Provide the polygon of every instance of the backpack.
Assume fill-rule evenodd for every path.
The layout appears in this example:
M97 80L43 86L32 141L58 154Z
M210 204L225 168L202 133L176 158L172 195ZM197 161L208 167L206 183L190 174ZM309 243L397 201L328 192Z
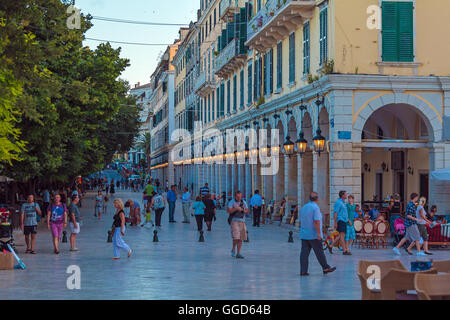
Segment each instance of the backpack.
M394 227L396 233L401 235L405 234L405 227L404 222L402 218L399 218L395 220Z
M154 199L154 209L160 209L164 208L164 204L163 199L161 196L155 196Z

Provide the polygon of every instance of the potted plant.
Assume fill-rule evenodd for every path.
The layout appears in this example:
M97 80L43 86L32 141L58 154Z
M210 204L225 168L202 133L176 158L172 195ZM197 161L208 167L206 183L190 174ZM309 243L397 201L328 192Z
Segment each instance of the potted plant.
M263 25L263 17L262 16L258 18L257 28L258 27L262 27Z

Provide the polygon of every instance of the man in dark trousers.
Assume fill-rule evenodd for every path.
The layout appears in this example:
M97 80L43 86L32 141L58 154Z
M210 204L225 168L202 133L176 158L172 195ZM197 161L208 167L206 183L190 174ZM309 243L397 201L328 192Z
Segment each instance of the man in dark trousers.
M314 192L310 196L310 202L301 209L300 216L301 225L300 234L300 238L302 241L302 245L300 257L301 271L301 276L309 276L308 269L310 252L312 248L321 266L325 275L335 271L337 267L330 267L327 262L322 246L322 214L318 205L319 198L318 193Z
M256 190L254 195L250 200L250 205L253 209L253 226L256 227L260 227L261 210L262 206L262 198L259 194L259 190Z

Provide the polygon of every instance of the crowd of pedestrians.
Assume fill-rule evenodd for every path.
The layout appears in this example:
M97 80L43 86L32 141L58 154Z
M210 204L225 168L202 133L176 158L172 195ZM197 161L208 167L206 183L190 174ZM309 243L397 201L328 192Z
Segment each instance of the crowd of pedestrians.
M125 251L130 258L133 250L123 241L127 227L145 227L150 224L157 230L162 230L162 218L164 211L168 208L168 223L176 223L175 210L177 202L181 202L184 224L190 224L192 216L196 223L197 231L203 233L205 225L208 232L212 232L220 199L211 193L207 182L200 190L198 195L193 196L188 186L178 195L179 186L174 185L161 188L158 180L149 179L144 186L139 183L139 189L142 194L142 202L130 199L125 202L118 198L113 199L114 213L111 234L113 246L113 259L120 259L120 250ZM79 251L76 244L77 237L80 233L82 222L80 211L84 190L78 185L70 189L63 188L55 192L47 189L42 190L42 209L30 194L21 209L21 227L25 236L26 253L36 254L36 238L39 219L44 220L51 232L54 254L60 254L59 247L62 233L68 226L70 231L70 251L75 252ZM301 243L300 264L300 276L308 276L310 252L314 252L325 275L333 272L337 269L329 265L323 249L323 216L318 205L320 195L314 191L310 196L309 202L301 208L296 207L292 218L294 223L299 218ZM231 256L237 259L244 259L242 251L243 243L248 240L247 218L252 211L253 227L257 228L261 227L261 218L265 200L257 189L247 203L240 191L236 191L231 200L225 205L232 240L231 247ZM351 256L350 246L356 237L354 219L358 217L376 219L379 215L374 207L368 213L364 214L352 195L348 195L346 191L341 191L333 209L334 227L338 235L328 250L333 254L332 248L339 243L344 256ZM430 255L426 226L430 224L429 216L425 210L426 200L413 193L406 209L406 234L403 240L393 249L396 254L400 254L400 249L409 240L410 244L406 251L412 256L411 248L416 247L418 256ZM117 189L135 190L134 180L123 179L95 181L99 189L94 199L94 216L100 220L105 215L109 196L114 198ZM280 208L285 209L286 201ZM280 221L284 215L282 211ZM128 215L124 212L128 209Z

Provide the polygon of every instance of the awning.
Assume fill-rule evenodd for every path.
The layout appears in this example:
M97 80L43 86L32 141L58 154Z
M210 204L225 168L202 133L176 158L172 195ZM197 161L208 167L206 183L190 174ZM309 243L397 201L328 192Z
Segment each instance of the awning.
M446 168L444 169L438 170L433 172L430 174L430 178L431 180L446 181L450 181L450 168Z

